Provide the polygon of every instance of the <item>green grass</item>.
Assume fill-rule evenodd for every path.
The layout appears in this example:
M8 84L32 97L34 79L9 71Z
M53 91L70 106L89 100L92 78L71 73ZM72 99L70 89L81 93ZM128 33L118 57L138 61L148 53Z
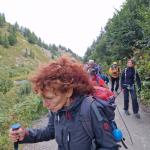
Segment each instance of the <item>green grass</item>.
M12 149L12 144L9 140L8 135L8 130L11 124L18 122L19 122L25 127L30 126L32 121L33 120L37 119L40 115L46 112L47 111L42 108L42 104L40 98L39 98L31 92L29 84L24 84L16 85L15 86L14 81L19 80L27 80L28 76L31 72L32 71L36 69L39 64L48 62L49 58L45 55L39 46L28 43L26 39L19 33L17 33L17 44L13 46L9 46L9 48L4 48L4 47L0 45L0 148L1 150L5 150ZM0 28L0 32L4 34L8 32L7 31L8 25L4 26L6 27ZM29 55L25 56L24 54L24 50L22 49L29 49L32 53L32 55Z
M41 99L34 94L31 90L31 86L29 82L26 82L28 78L29 74L36 69L39 64L47 63L50 59L43 51L42 48L35 44L30 44L24 37L21 33L18 32L16 33L17 37L17 43L13 46L9 46L8 48L4 48L1 44L0 47L0 150L9 150L14 148L12 148L13 144L10 141L8 137L8 128L9 130L11 124L18 122L22 124L23 127L31 126L32 121L36 119L42 115L42 114L47 112L42 106ZM3 36L9 34L8 29L9 25L7 22L4 27L0 28L0 32ZM57 51L50 52L54 58L60 55L61 55L61 53ZM22 82L22 80L25 81L25 82Z

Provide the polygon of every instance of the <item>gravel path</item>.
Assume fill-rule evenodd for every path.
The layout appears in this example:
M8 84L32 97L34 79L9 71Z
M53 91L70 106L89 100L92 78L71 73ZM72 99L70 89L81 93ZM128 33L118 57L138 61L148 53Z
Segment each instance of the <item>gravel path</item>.
M125 127L118 112L118 110L116 110L116 118L118 126L122 129L123 132L126 139L126 143L128 147L129 150L150 150L150 113L146 113L141 110L140 109L141 119L136 119L133 114L132 114L129 116L125 116L123 109L123 97L122 93L121 93L116 100L116 102L118 105L119 110L124 120L127 125L133 140L133 146L131 143L129 136ZM25 144L23 150L57 150L57 143L56 145L55 141L50 141L48 142L43 142L35 144ZM47 120L46 115L39 120L35 122L33 127L37 127L46 126L47 122ZM121 150L125 150L122 146ZM132 110L130 110L131 114L132 112Z
M121 128L123 131L124 135L126 139L126 144L127 142L128 148L130 150L150 150L150 113L147 113L143 112L140 108L141 119L136 119L133 114L132 112L132 107L130 102L130 111L132 114L130 116L126 116L124 113L123 108L123 97L122 93L121 93L116 100L117 104L121 114L122 115L125 122L129 130L133 141L133 145L132 146L128 133L127 135L127 130L126 130L124 125L122 121L121 122L121 117L120 117L118 112L116 109L116 118L119 128ZM121 150L124 150L124 148L121 148Z

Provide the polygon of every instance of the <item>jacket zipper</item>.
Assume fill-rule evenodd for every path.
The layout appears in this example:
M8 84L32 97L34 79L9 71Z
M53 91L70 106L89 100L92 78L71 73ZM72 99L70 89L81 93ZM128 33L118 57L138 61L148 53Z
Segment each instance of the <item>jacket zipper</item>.
M68 132L67 137L67 144L68 150L70 150L70 132Z

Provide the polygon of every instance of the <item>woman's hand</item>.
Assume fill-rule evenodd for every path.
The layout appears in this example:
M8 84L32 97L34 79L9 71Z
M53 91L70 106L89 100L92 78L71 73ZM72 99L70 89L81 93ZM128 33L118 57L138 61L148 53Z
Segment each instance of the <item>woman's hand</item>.
M9 132L9 136L12 142L22 141L27 134L28 134L27 130L23 128L19 128L18 130L14 130L10 129Z

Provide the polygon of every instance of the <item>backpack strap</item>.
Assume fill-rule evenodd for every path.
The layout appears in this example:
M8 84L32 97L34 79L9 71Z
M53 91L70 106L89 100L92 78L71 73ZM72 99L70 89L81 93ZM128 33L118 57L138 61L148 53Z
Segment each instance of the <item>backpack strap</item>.
M91 107L94 112L99 122L100 121L104 120L104 119L101 114L100 114L96 105L95 102L96 101L94 97L92 96L86 96L83 100L82 104L81 105L80 112L81 122L84 128L91 139L94 139L94 135L92 126L92 122L91 119L92 121L91 114Z
M125 76L125 83L126 85L126 81L127 79L126 80L127 76L127 69L126 67L124 72Z
M88 134L91 139L94 139L94 135L91 122L91 118L90 111L91 105L94 100L95 99L90 98L87 96L86 98L85 96L81 105L80 112L80 120L82 124L84 129L85 129L86 133Z
M91 148L91 150L96 149L95 146L95 141L94 136L95 138L92 125L92 121L90 120L92 120L91 115L91 109L93 110L99 122L100 121L108 121L106 117L105 119L105 116L102 116L98 109L97 105L96 104L96 98L95 98L92 96L87 96L83 98L83 102L82 102L80 110L80 114L81 120L80 120L82 124L84 129L85 129L86 133L88 134L92 141L92 147L94 144L94 147ZM127 149L127 147L124 142L123 139L124 141L124 137L121 141L124 147ZM116 126L114 127L117 128L117 125L115 121L113 119L111 123L112 123ZM100 105L103 107L103 104ZM112 125L111 126L112 128Z
M100 114L96 105L94 101L91 105L92 109L94 112L98 120L99 122L100 120L100 122L104 120L104 119L101 114Z

